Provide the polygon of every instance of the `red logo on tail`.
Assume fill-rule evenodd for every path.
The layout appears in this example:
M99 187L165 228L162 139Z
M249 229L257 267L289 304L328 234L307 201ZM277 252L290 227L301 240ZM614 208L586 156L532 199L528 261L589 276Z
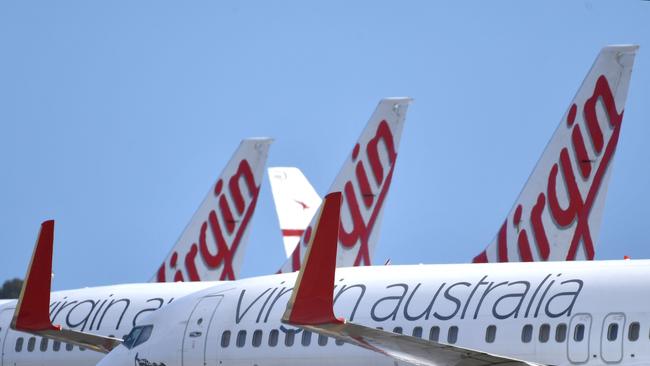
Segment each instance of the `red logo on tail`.
M342 212L348 211L351 222L351 227L347 227L342 217L339 232L339 244L348 250L358 246L358 252L353 266L370 265L369 242L376 220L380 212L391 182L397 154L393 135L387 122L384 120L379 124L375 135L364 148L365 154L361 154L361 147L358 143L354 148L352 154L352 161L355 165L354 177L343 184L343 197ZM300 269L301 262L301 245L297 245L291 256L292 270L296 271ZM306 234L302 246L306 246L309 241ZM370 169L370 176L367 169L368 165ZM311 231L310 226L307 231Z
M196 258L200 256L201 260L199 264L203 263L209 270L215 270L222 267L220 280L234 280L233 259L246 228L255 208L260 188L255 182L254 176L248 162L244 159L240 163L236 172L228 181L228 192L222 192L224 182L220 179L215 186L214 192L218 207L211 209L198 234L198 240L193 243L184 256L184 269L189 281L200 281ZM168 266L164 262L157 273L157 282L166 282L166 270L174 271L174 281L182 281L186 280L180 268L177 268L178 253L174 252L171 257ZM226 194L234 205L234 209L230 207ZM245 187L245 192L241 190Z
M572 128L570 146L562 148L558 161L552 166L548 177L547 192L540 192L530 212L529 219L540 260L548 260L550 253L550 246L542 216L547 204L549 213L558 230L566 230L575 225L575 229L567 255L565 260L575 260L578 248L582 244L587 259L592 260L594 256L594 248L588 221L590 212L616 148L622 121L623 113L618 114L613 95L606 78L601 75L597 80L593 94L584 104L583 113L590 143L596 156L603 155L594 173L592 169L593 161L589 159L584 136L579 124L574 123L578 107L573 103L567 117L567 127ZM507 230L508 219L506 219L497 237L497 258L499 262L509 262ZM521 261L534 261L528 234L524 229L518 232L517 249ZM605 109L612 132L606 146L602 129L595 110L599 104ZM561 206L558 192L558 174L563 178L559 180L568 198L567 208ZM512 223L517 230L521 223L523 206L519 203L512 218ZM587 181L593 176L593 180L584 198L579 189L578 180ZM489 261L485 250L472 261L476 263ZM572 152L578 166L574 167L570 158Z

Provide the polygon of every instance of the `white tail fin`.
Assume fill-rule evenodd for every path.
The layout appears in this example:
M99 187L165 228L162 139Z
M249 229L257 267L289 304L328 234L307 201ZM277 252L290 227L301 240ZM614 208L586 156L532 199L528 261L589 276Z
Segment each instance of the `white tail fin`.
M304 231L310 222L321 203L321 199L302 172L298 168L292 167L273 167L268 169L269 178L276 210L282 234L286 256L289 257L299 242Z
M338 244L337 263L338 267L365 265L370 265L370 258L379 237L379 229L383 211L383 204L389 189L396 161L406 113L411 98L386 98L381 101L369 121L333 183L328 192L343 192L343 200ZM296 246L290 257L279 272L290 272L299 270L304 253L311 234L311 228L314 224L313 219L301 239L301 244Z
M215 183L211 187L206 196L170 253L158 270L152 281L163 282L221 280L233 280L237 278L240 268L247 239L249 224L254 212L257 200L270 145L273 140L266 138L243 140Z
M606 46L601 51L550 141L496 237L484 251L474 258L473 262L496 262L594 259L594 239L599 232L613 157L619 136L623 114L634 58L638 45Z

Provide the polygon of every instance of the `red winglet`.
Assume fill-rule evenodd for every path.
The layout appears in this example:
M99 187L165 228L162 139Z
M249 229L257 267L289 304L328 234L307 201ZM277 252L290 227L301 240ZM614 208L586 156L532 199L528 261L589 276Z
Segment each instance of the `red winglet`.
M17 330L26 331L60 330L60 327L52 325L49 314L49 306L51 286L52 261L53 253L54 221L48 220L41 223L41 228L32 257L14 316L12 323L12 328Z
M339 191L327 195L320 210L320 216L310 244L305 255L301 269L294 287L293 293L282 320L287 323L303 325L312 325L330 323L339 323L343 322L335 317L333 311L333 296L335 277L341 202L343 197Z

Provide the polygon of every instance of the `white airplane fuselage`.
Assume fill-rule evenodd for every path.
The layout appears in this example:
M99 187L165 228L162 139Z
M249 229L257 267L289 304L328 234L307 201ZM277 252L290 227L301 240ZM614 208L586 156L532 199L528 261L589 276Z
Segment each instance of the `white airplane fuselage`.
M219 282L179 282L177 283L163 283L129 284L88 288L52 292L50 304L50 316L53 323L68 328L113 337L121 338L130 332L134 324L146 315L168 304L177 299L205 288L214 286ZM102 358L103 354L73 346L51 341L27 333L11 330L10 325L16 305L16 300L8 300L0 304L0 348L1 352L0 366L34 366L38 365L57 366L93 366Z
M367 267L337 269L335 283L335 315L355 323L434 340L439 342L541 364L572 365L647 364L650 360L650 283L650 260L624 261L430 265ZM130 350L122 344L101 361L100 365L200 365L219 366L242 365L342 365L365 364L394 365L393 359L348 344L342 345L281 323L282 317L297 273L260 277L219 284L178 299L164 308L138 320L141 325L153 324L151 338Z

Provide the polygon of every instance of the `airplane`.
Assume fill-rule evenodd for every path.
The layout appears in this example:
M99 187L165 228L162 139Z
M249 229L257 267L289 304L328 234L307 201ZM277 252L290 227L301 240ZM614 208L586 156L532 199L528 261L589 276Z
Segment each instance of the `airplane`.
M604 209L605 199L622 122L597 125L593 123L594 117L578 118L577 104L573 103L559 124L506 218L494 238L483 251L472 259L473 263L496 262L523 262L561 260L593 260ZM287 255L298 242L297 238L306 228L321 200L308 180L297 167L272 167L267 169ZM623 106L627 95L629 75L620 77L627 82L616 86L621 90L615 94L616 105ZM614 67L607 71L609 77L615 77L620 68ZM581 88L575 98L584 98L588 90ZM367 248L372 259L376 243L372 244ZM309 202L308 209L302 209L299 202ZM601 67L597 58L593 68ZM625 69L629 74L632 69ZM373 239L378 241L378 234Z
M243 140L211 189L163 264L153 278L157 283L105 286L53 292L50 307L50 316L54 320L81 331L88 331L114 338L121 338L127 335L140 317L149 312L154 311L182 296L213 285L213 282L192 282L180 284L171 282L187 280L196 281L197 277L208 279L218 279L238 274L248 232L249 222L254 210L271 141L267 138L253 138ZM67 365L72 361L85 365L94 365L98 360L94 352L84 352L86 347L73 347L73 343L54 341L50 347L52 351L46 359L48 364L59 363ZM0 352L8 333L8 328L17 300L0 300ZM198 241L201 249L196 255L190 239L192 234L199 236L200 230L207 221L213 234L223 228L222 240L216 243L210 235L207 241L204 234ZM37 347L41 350L49 347L47 339L39 339L39 346L35 337L27 337L21 333L15 333L25 340L25 350L29 352ZM28 363L44 361L42 357L23 360ZM222 262L212 266L208 264L216 258ZM182 254L181 263L176 264L178 253ZM21 350L23 345L14 348L14 352ZM229 246L221 249L224 242ZM216 255L211 252L220 250Z
M650 359L646 336L650 328L650 314L645 307L650 298L643 279L650 275L650 262L646 260L463 264L337 268L337 254L344 210L342 192L333 192L327 195L313 223L305 254L299 273L286 273L218 283L187 295L156 311L143 316L124 341L66 328L54 328L48 312L53 235L38 240L11 327L50 339L62 339L109 353L97 364L101 366L135 365L285 365L290 364L341 365L365 363L393 366L397 362L418 365L577 365L646 364ZM592 126L620 124L624 99L637 46L608 46L603 49L583 85L573 103ZM2 361L18 365L27 353L11 352ZM6 348L19 342L14 333L2 340Z
M150 283L107 286L53 292L50 304L50 315L53 321L62 323L66 328L107 338L108 344L115 344L125 337L140 318L146 314L157 310L183 296L214 285L221 282L212 280L232 280L232 270L225 270L227 259L233 264L230 268L237 269L239 262L231 256L241 254L248 230L246 223L252 213L256 202L270 139L251 139L243 141L195 214L178 241ZM90 349L101 352L107 351L104 346L98 347L79 341L76 336L69 340L55 339L49 341L47 337L31 336L22 332L9 331L8 326L17 302L13 299L0 307L0 348L15 341L13 348L5 347L4 361L21 364L56 364L95 365L101 356L94 352L84 352ZM399 98L388 98L380 102L369 124L375 128L383 121L392 121ZM250 175L242 166L251 165L255 186L252 190ZM353 180L354 170L348 175L340 174L336 179ZM213 267L205 266L212 260L222 260L223 264ZM238 210L237 202L243 202L246 208ZM217 234L226 232L227 236L220 240ZM237 239L239 244L239 254L235 253ZM204 245L208 246L207 257L203 252ZM47 230L53 230L53 224L47 224ZM170 283L172 281L190 281ZM232 229L228 227L232 223Z

